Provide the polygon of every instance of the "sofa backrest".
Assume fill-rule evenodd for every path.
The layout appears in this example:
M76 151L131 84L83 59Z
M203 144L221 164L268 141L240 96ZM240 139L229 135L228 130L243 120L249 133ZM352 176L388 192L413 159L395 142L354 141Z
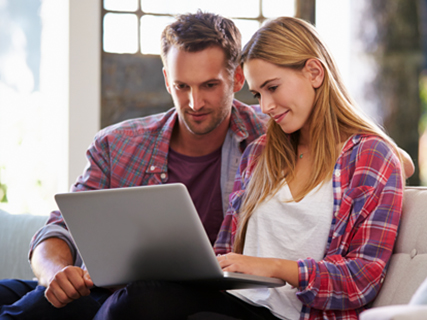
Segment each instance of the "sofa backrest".
M408 303L415 292L421 284L427 277L427 187L406 187L404 197L402 216L401 224L397 240L386 277L381 290L373 305L374 307Z

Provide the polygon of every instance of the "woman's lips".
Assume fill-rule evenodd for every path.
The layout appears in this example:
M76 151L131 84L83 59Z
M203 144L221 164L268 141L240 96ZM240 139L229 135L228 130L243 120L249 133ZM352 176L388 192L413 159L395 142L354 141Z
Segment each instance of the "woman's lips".
M277 115L273 116L273 119L278 123L286 116L289 111L289 110L285 112Z

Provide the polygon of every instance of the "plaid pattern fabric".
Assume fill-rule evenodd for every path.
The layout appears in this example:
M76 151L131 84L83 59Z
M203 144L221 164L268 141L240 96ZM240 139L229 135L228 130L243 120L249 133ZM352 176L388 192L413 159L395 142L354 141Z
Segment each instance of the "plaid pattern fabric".
M383 282L396 238L402 209L403 187L399 160L388 145L377 136L355 135L346 144L336 163L333 173L334 213L324 260L318 261L309 258L299 260L299 285L297 296L303 303L300 319L358 319L358 315L377 295ZM223 254L231 251L238 220L239 208L254 167L256 157L264 147L266 138L263 136L245 150L235 181L234 190L230 197L230 205L215 246L216 254Z
M168 161L169 144L173 128L178 116L176 111L173 107L168 112L147 117L129 120L107 127L98 133L86 154L88 161L86 168L71 189L72 192L100 189L150 185L166 183L168 179ZM260 110L257 106L248 106L234 99L229 129L239 143L240 151L243 152L246 146L265 132L265 116L259 114ZM59 226L66 229L64 221L59 211L53 211L50 215L46 228L50 226ZM40 231L33 238L30 247L30 255L37 244L44 240ZM223 153L229 151L223 149Z

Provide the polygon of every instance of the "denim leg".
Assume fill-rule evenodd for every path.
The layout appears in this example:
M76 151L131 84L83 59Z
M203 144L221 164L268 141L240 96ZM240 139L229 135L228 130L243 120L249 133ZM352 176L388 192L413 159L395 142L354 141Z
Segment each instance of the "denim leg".
M158 281L137 281L117 291L108 298L96 315L95 320L120 320L124 319L128 320L137 319L175 320L198 319L236 319L255 320L278 319L266 308L252 306L233 296L221 291L198 288L175 283Z
M0 299L0 320L7 320L13 319L26 320L35 320L39 319L48 320L77 320L81 320L92 319L100 307L103 302L107 299L110 294L108 290L100 288L93 289L91 295L86 297L82 297L70 303L66 306L62 308L56 308L51 305L44 296L45 287L41 286L36 286L34 290L28 291L19 299L10 304L5 304ZM17 284L12 282L6 283L0 281L0 291L7 291L3 288L6 286L11 287L8 291L17 294L22 293L21 284ZM3 295L0 293L0 297Z
M9 305L14 303L20 299L29 292L33 290L37 287L37 281L22 280L8 279L0 280L0 307L4 305Z

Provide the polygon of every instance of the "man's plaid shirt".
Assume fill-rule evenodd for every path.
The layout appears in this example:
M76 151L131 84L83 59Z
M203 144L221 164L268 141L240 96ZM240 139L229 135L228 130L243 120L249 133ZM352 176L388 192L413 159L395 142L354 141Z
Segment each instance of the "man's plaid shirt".
M178 116L176 111L173 107L169 112L136 119L128 120L106 128L100 131L87 151L88 164L83 173L71 188L73 192L89 190L149 185L166 183L168 179L168 159L169 145L173 128ZM259 106L248 106L234 99L228 133L222 149L221 178L221 191L225 207L228 205L228 197L232 190L235 175L242 153L248 144L255 140L265 132L265 115L260 114ZM29 257L37 244L50 237L57 237L67 242L72 252L76 265L82 264L62 217L59 211L52 211L46 226L37 232L31 243Z

